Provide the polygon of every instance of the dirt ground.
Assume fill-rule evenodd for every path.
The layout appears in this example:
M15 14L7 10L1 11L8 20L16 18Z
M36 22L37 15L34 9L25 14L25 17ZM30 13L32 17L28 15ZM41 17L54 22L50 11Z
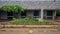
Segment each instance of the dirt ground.
M46 29L42 28L5 28L1 30L0 29L0 34L60 34L60 30L56 29L50 29L44 28Z
M60 28L59 29L49 28L2 28L4 29L0 29L0 34L60 34ZM59 28L60 26L60 21L57 20L57 22L55 19L54 23L59 25Z

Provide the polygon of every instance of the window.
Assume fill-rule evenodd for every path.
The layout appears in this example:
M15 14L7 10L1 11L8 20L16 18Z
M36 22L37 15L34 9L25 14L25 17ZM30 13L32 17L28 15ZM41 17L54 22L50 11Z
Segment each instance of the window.
M53 11L51 10L47 10L47 16L52 16L53 15Z
M7 12L7 17L9 20L13 19L13 12Z
M26 17L26 10L23 12L21 12L21 17L24 18Z
M52 19L53 17L53 10L46 10L47 14L46 12L46 19Z
M7 16L13 16L13 12L6 12L8 13Z
M39 17L39 10L34 10L34 17L37 18Z

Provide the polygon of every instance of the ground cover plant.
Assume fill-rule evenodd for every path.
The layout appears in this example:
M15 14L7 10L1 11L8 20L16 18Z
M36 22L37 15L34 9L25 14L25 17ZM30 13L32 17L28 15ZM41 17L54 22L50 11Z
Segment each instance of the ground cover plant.
M6 23L7 24L13 24L20 25L18 24L25 25L38 25L45 24L43 25L47 24L46 25L50 24L54 24L50 21L48 20L39 21L38 19L34 18L22 18L18 19L14 19Z

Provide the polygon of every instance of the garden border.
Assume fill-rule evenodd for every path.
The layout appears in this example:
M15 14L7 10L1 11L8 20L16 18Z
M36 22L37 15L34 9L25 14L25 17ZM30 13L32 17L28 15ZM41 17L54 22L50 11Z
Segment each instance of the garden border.
M22 27L27 28L57 28L59 26L57 25L0 25L1 28L24 28Z

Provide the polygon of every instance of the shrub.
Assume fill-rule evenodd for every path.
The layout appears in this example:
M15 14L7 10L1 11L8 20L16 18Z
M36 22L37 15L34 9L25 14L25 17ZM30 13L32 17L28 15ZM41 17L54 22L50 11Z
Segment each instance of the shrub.
M15 19L7 23L14 24L22 24L31 25L35 25L46 24L51 24L51 22L47 20L39 21L37 20L39 19L33 18L22 18L18 19Z
M57 10L56 13L57 16L60 16L60 10Z

